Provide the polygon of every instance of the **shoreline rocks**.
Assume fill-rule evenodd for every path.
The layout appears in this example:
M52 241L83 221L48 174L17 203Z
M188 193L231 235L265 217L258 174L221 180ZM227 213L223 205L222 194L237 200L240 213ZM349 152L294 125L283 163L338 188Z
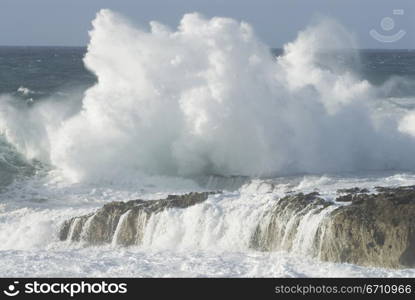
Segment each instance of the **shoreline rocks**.
M415 186L394 188L376 187L376 193L369 193L367 189L356 188L338 191L335 202L325 201L318 193L304 194L291 194L275 201L271 208L263 214L251 235L249 248L262 251L274 251L283 250L311 256L323 261L355 264L365 266L393 268L415 268ZM151 216L167 209L184 209L206 201L214 192L192 193L184 195L170 195L167 199L146 201L142 200L134 200L126 202L113 202L105 205L94 213L70 219L64 222L58 234L61 241L82 242L91 245L114 243L122 246L139 245L142 241L146 225Z
M145 225L152 214L158 213L166 209L173 208L183 209L197 204L207 200L208 196L216 192L203 192L201 193L191 193L183 195L170 195L165 199L144 201L146 200L133 200L126 202L112 202L105 205L94 213L78 217L71 218L62 224L59 234L59 238L62 242L66 240L77 242L81 241L91 245L96 245L115 242L117 244L127 246L141 243Z
M392 268L410 268L415 267L415 187L400 187L396 188L376 188L378 194L370 194L356 190L353 194L346 194L351 204L339 206L326 202L315 193L306 195L300 194L287 196L279 200L265 219L258 226L251 240L251 247L264 251L286 250L296 252L303 250L322 261L358 264L356 265ZM307 215L321 215L324 210L326 213L317 224L309 223L308 234L314 234L309 244L298 247L298 243L306 243L306 238L300 239L304 232L298 232L299 225Z

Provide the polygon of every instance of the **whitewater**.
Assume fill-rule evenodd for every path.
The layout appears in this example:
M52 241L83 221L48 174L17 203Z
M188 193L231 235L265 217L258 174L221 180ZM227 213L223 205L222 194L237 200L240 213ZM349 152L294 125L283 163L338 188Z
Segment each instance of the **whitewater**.
M250 249L249 242L258 222L274 201L292 192L319 192L326 201L332 201L340 188L415 185L415 99L414 95L396 96L396 91L414 83L411 79L394 77L379 85L373 84L359 72L361 61L353 35L332 19L318 20L299 33L294 41L286 44L281 55L275 56L257 36L249 24L227 18L206 18L196 13L185 14L175 30L154 21L146 29L109 10L100 10L93 22L89 44L83 62L97 80L84 91L73 88L67 93L48 95L21 85L14 92L0 94L0 178L0 276L65 276L211 277L415 276L415 269L392 270L318 261L309 255L308 238L313 235L324 214L304 219L293 251L263 252ZM172 209L164 211L151 218L144 231L143 243L139 246L121 247L115 242L105 247L58 241L58 232L62 223L69 218L90 213L112 201L163 199L168 195L207 190L223 190L221 194L213 195L206 201L184 210Z

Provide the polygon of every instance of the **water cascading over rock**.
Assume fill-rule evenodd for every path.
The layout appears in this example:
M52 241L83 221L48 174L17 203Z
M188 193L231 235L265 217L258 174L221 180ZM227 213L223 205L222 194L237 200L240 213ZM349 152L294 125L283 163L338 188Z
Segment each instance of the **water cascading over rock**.
M337 198L332 202L323 199L317 192L308 194L293 194L274 200L275 204L263 213L256 226L250 227L241 222L241 228L254 228L250 234L249 247L254 250L267 251L277 251L282 250L314 257L320 260L326 261L392 268L415 267L415 187L382 188L377 186L375 194L367 190L357 188L345 190L339 190ZM125 202L112 202L92 214L70 219L62 225L59 235L61 241L82 242L90 245L109 244L128 246L141 244L150 218L166 210L173 209L187 209L208 199L210 192L170 195L167 199L150 201L136 200Z
M260 222L252 238L251 243L252 248L267 251L284 250L308 254L324 261L350 263L367 266L375 266L392 268L415 267L415 187L385 188L378 187L376 194L370 194L358 189L349 190L347 195L340 195L337 199L341 201L350 201L349 205L337 205L323 200L317 193L290 195L279 200Z
M127 246L132 245L139 245L142 240L145 227L150 216L158 213L166 209L178 208L183 209L202 202L206 200L211 193L207 192L201 193L191 193L183 195L169 195L166 199L149 201L139 200L133 200L126 202L112 202L106 205L94 213L83 216L73 218L63 223L59 235L60 240L66 240L75 242L80 241L93 245L108 243Z

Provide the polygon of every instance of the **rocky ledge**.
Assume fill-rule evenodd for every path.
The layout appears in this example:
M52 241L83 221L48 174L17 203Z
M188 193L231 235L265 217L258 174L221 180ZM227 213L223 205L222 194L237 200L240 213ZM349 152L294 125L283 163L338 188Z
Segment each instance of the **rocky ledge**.
M183 195L169 195L166 199L145 201L146 200L133 200L126 202L112 202L103 206L103 207L94 213L83 216L73 218L64 222L60 229L59 236L59 240L80 241L93 245L97 245L107 243L113 243L126 246L141 243L145 226L151 215L158 213L166 209L173 208L183 209L205 201L212 192L205 192L201 193L191 193Z
M312 256L324 261L351 263L360 265L393 268L415 267L415 186L391 188L377 187L374 194L365 189L356 188L345 190L339 190L334 202L325 201L318 193L290 195L276 200L271 209L264 213L250 239L250 248L265 251L285 250ZM171 208L182 209L204 202L212 193L192 193L184 195L171 195L167 199L150 201L136 200L125 202L112 202L91 214L73 218L63 223L59 235L60 239L74 242L79 241L94 245L109 243L128 246L141 243L147 222L152 215Z
M367 190L358 189L340 190L336 202L349 202L349 205L336 205L320 198L318 193L293 195L280 199L261 221L251 239L251 247L257 249L268 251L278 250L299 251L306 249L308 253L324 261L351 263L366 266L372 266L394 268L415 267L415 186L391 188L376 187L377 193L370 194Z

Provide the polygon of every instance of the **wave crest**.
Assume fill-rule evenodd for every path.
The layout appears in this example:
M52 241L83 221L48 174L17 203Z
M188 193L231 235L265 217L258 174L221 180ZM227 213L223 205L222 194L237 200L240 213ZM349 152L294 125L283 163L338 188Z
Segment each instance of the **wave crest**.
M353 38L340 26L329 20L325 20L302 31L294 42L287 44L283 55L277 58L272 56L268 47L259 40L250 25L227 18L207 19L197 13L185 15L175 31L157 22L151 22L149 31L135 27L122 17L108 10L101 10L93 22L85 65L98 77L98 83L85 93L82 110L73 116L62 120L52 129L46 124L50 161L73 179L80 180L87 178L114 178L140 172L153 174L190 176L204 174L258 176L271 176L303 172L338 172L364 170L415 169L415 162L410 158L415 147L413 138L398 129L399 115L378 115L374 107L376 89L368 81L362 80L341 60L356 61Z

